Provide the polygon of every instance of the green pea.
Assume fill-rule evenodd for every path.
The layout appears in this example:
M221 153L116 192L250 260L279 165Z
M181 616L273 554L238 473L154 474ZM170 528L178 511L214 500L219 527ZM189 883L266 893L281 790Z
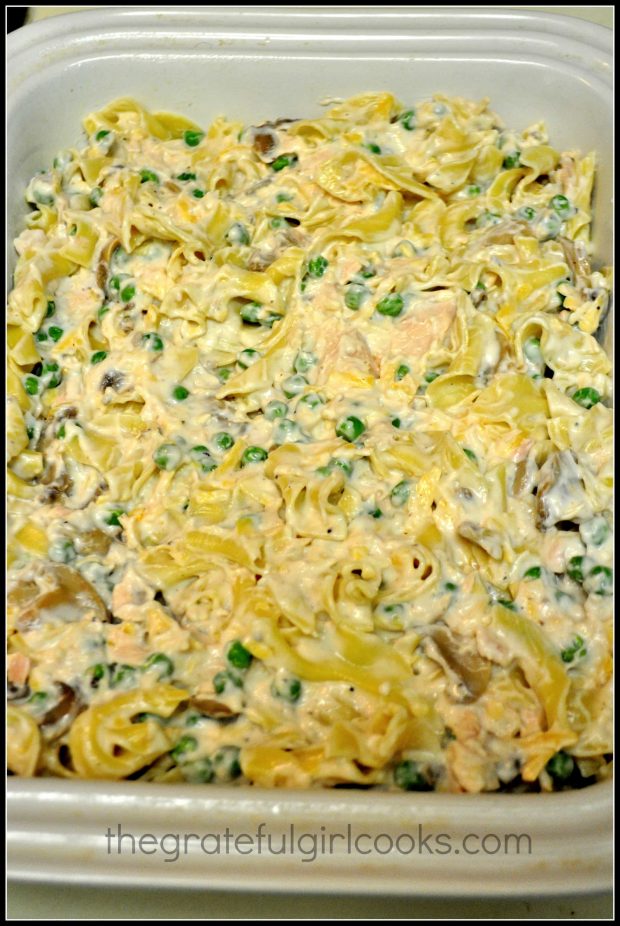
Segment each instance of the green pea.
M204 132L197 130L187 130L183 132L184 143L190 147L194 147L198 146L204 137Z
M195 751L198 747L198 741L193 737L188 735L184 735L170 752L171 757L178 762L183 761L187 753Z
M569 561L567 568L567 573L572 580L580 584L584 582L583 568L584 556L574 556Z
M576 656L581 657L585 657L587 653L587 650L582 637L577 634L569 646L561 651L562 662L569 663L573 662Z
M410 373L410 368L405 364L400 364L395 373L395 381L400 381L406 376Z
M391 422L392 426L398 429L400 429L401 425L401 419L396 417L391 420Z
M353 442L359 438L366 429L364 424L360 419L355 416L351 415L340 421L336 428L336 435L349 442Z
M379 519L383 516L383 512L379 508L375 508L369 512L369 515L375 519Z
M159 185L159 179L158 175L154 172L148 169L142 169L140 172L140 183L153 182Z
M136 674L136 668L130 665L120 664L113 664L110 668L110 687L115 688L123 686L126 687L134 683Z
M587 580L588 590L590 590L595 594L601 596L608 596L612 594L613 576L613 572L609 567L598 565L593 568L588 575Z
M252 302L243 305L240 310L240 316L242 320L248 324L259 325L260 323L260 314L262 307L260 303Z
M52 300L48 300L47 304L46 309L45 317L47 318L51 317L55 314L56 308L55 302Z
M32 694L32 696L28 699L28 703L34 704L32 706L39 707L44 705L48 698L48 693L41 691Z
M458 589L458 585L452 582L448 581L444 583L444 589L451 592L455 591Z
M408 500L410 493L410 484L408 480L403 480L395 485L391 491L390 496L393 505L397 507L403 506Z
M293 440L298 433L298 426L293 420L286 418L282 418L278 423L274 437L275 443L280 444L285 443Z
M467 196L472 197L478 196L481 192L481 188L476 184L471 184L467 186L465 191Z
M206 446L202 445L196 445L190 451L190 456L197 464L204 474L212 471L216 468L217 464Z
M308 264L308 275L314 278L319 278L323 276L329 264L327 259L320 255L311 259Z
M226 658L231 665L238 669L248 669L253 660L253 656L244 646L239 640L233 641L228 649Z
M224 746L219 749L212 758L213 767L216 777L222 781L230 781L239 777L242 773L241 766L239 760L240 751L239 747L233 746Z
M189 390L185 387L181 385L177 385L177 386L173 388L172 393L173 398L178 401L184 401L190 395Z
M610 528L607 522L603 516L599 516L593 520L594 526L591 532L591 543L595 546L601 546L610 534Z
M361 268L357 275L364 279L368 279L373 277L377 274L374 268L370 266L366 266Z
M492 212L486 209L476 220L475 224L477 228L481 228L490 225L498 224L501 220L501 216L497 213Z
M302 682L297 678L293 677L277 678L272 684L271 691L273 695L291 703L295 703L300 699L302 691Z
M550 776L558 781L565 781L570 778L575 768L575 763L573 757L561 749L546 763L546 769Z
M537 579L541 578L542 570L540 566L533 566L528 569L523 575L523 579Z
M565 218L571 215L573 211L573 209L567 197L561 193L551 198L549 205L560 217Z
M398 122L408 131L413 131L415 128L415 113L414 109L410 109L398 115Z
M353 471L353 465L350 461L340 458L332 458L325 467L321 467L316 471L321 475L326 476L331 474L336 468L341 470L345 475L346 477L350 477Z
M231 449L234 445L235 442L232 436L227 432L222 431L215 434L214 438L214 442L217 448L221 451L225 451Z
M562 224L562 218L556 213L551 213L542 220L541 227L545 237L541 240L549 240L555 238L561 230Z
M523 206L518 210L517 215L520 218L524 219L529 222L535 219L536 215L536 211L533 207L529 206Z
M265 416L268 420L272 421L278 418L283 418L287 415L288 407L285 403L275 400L268 404L265 410Z
M288 202L293 201L294 195L284 192L277 193L275 198L277 203Z
M90 677L89 683L90 687L97 688L107 674L107 666L101 662L92 666L87 669L87 673Z
M143 335L142 342L146 349L155 352L161 352L164 348L163 339L156 333L150 332Z
M238 362L242 369L246 369L261 359L261 354L257 351L251 348L246 348L239 353L238 358Z
M278 157L271 163L271 167L274 171L278 172L287 167L294 167L298 162L298 156L295 154L283 154Z
M56 343L63 335L64 331L61 327L55 326L51 326L48 330L49 337Z
M125 511L122 509L115 509L104 519L104 523L110 526L115 526L120 527L121 525L119 517L125 514Z
M296 374L287 378L282 384L282 389L286 397L290 399L301 393L308 384L308 382L306 378L300 374Z
M439 372L434 371L430 371L425 374L424 379L426 383L430 384L441 375Z
M44 331L38 331L35 337L37 342L44 342L48 340L48 334Z
M377 144L373 142L363 144L363 146L372 153L377 154L381 154L381 147Z
M214 677L213 682L214 690L216 694L222 694L229 683L232 683L235 687L242 688L243 686L243 682L240 676L236 673L227 670L218 672Z
M195 181L197 178L196 174L192 172L184 172L178 175L177 175L176 179L183 181Z
M589 409L601 401L601 396L597 390L591 387L584 387L577 390L571 397L576 403L587 409Z
M249 464L266 461L268 454L262 447L248 447L242 454L240 466L243 467Z
M302 397L299 401L299 405L307 405L310 409L314 409L325 403L324 400L320 395L316 393L308 393Z
M46 382L47 388L55 388L62 382L62 374L60 373L59 366L56 362L44 362L42 369L42 377Z
M153 669L157 670L159 680L173 676L174 668L174 663L165 653L154 653L148 657L143 666L143 670L146 671Z
M273 217L269 223L272 228L281 228L287 226L287 222L285 218L281 217Z
M192 191L192 196L195 198L199 199L204 198L206 192L200 189L197 188Z
M402 296L398 293L391 293L382 298L376 306L376 311L385 316L396 317L400 315L404 307L404 301Z
M295 358L293 365L293 368L296 373L306 373L312 366L316 364L317 360L316 356L312 353L308 351L300 351Z
M135 295L136 290L134 284L129 284L123 288L120 294L121 300L125 303L129 302Z
M533 363L540 365L543 359L540 347L540 339L536 337L530 337L523 343L523 352L525 357Z
M167 470L173 470L178 466L181 460L181 453L176 444L162 444L153 454L153 460L160 469Z
M519 166L520 162L520 157L521 151L515 150L507 155L504 159L502 165L504 169L511 169Z
M394 780L396 785L403 790L408 791L427 791L432 790L432 786L423 772L418 762L411 760L404 760L396 765L394 769Z
M354 311L357 311L369 294L368 288L361 284L357 283L348 283L345 290L344 300L346 307Z
M195 784L204 784L209 783L213 780L214 776L213 766L210 758L204 757L193 762L184 763L182 767L182 772L183 776L188 783Z
M227 382L230 377L234 372L234 368L229 366L224 366L216 369L216 375L219 380L223 384Z
M229 243L239 245L248 245L250 242L250 236L245 226L241 223L234 223L227 233L226 237Z

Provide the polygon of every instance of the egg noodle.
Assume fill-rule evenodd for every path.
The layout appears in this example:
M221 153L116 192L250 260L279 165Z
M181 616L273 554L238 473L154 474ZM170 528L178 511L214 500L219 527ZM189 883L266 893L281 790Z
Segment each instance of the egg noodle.
M610 361L595 337L608 307L612 271L589 266L594 154L556 151L541 123L513 132L482 102L438 95L409 109L385 92L330 102L322 119L285 119L250 127L220 117L205 131L182 116L151 112L125 98L84 119L85 146L58 153L51 170L33 177L26 194L33 209L15 245L19 255L8 309L9 669L9 767L12 774L295 787L340 786L467 792L574 788L608 776L611 768L611 459Z

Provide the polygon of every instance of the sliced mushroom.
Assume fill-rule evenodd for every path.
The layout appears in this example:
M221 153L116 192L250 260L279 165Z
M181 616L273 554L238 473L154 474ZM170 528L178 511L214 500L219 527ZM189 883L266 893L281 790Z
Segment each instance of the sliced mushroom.
M538 527L544 530L561 521L574 521L587 520L593 516L592 508L586 495L584 485L580 477L576 462L571 451L565 450L551 455L540 469L538 481L537 503Z
M218 720L230 720L239 716L239 712L232 709L226 704L215 699L204 697L195 697L190 700L190 706L194 708L210 718Z
M561 247L575 283L576 284L585 277L589 275L590 269L585 250L582 246L562 236L558 236L557 240Z
M20 612L16 622L17 628L22 631L38 626L42 620L59 620L63 622L70 622L78 620L90 613L96 620L105 621L107 617L105 604L92 585L75 570L65 565L52 563L38 564L31 577L10 592L8 598L10 604Z
M74 544L77 552L83 555L95 554L106 555L112 542L112 537L97 528L77 535Z
M40 724L46 734L55 737L62 735L68 728L79 711L81 704L76 692L72 687L62 682L58 682L57 687L60 691L59 697L55 704L41 717Z
M266 123L251 130L252 147L261 160L267 163L273 159L280 142L278 134L274 129L273 124Z
M533 236L533 232L529 225L525 222L512 219L507 219L490 227L475 243L476 248L484 247L490 245L503 245L512 244L516 236L527 235Z
M485 528L480 525L470 521L465 521L460 524L457 530L458 534L465 539L471 541L482 549L492 558L496 560L501 560L503 551L501 536L495 531Z
M117 391L123 385L124 375L122 372L115 370L110 370L105 373L102 378L100 384L100 389L103 393L107 388L111 388Z
M28 684L26 683L19 685L9 681L7 684L7 701L19 703L27 700L31 694L31 690Z
M467 690L462 699L466 704L478 699L485 691L489 683L492 669L491 663L478 653L467 639L453 632L446 625L433 625L429 630L429 634L443 663L457 678ZM427 648L426 653L433 658L438 654L433 654L432 648Z
M46 485L40 496L40 500L42 504L51 504L57 501L63 495L68 493L71 489L73 484L71 479L67 473L64 471ZM50 474L44 474L40 482L46 484Z
M268 268L275 261L276 257L274 251L268 252L254 251L250 257L247 266L249 270L262 272Z

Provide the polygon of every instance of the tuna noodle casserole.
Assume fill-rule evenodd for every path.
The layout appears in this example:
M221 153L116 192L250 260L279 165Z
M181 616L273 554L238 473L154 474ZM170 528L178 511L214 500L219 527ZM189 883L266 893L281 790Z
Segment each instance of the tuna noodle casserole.
M438 96L407 108L386 92L330 103L322 119L283 119L250 127L220 117L206 130L177 115L149 112L128 98L86 117L84 146L59 152L50 170L33 177L25 195L33 210L15 244L19 256L9 301L9 768L13 774L289 787L343 787L468 792L576 788L608 776L611 768L611 457L610 362L595 336L608 307L611 273L588 263L594 153L560 152L549 144L543 123L513 132L482 102Z

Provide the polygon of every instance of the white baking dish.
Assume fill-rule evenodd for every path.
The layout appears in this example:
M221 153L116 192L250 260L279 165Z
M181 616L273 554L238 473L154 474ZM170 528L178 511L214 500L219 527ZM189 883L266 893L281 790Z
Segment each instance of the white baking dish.
M407 103L436 92L473 97L487 96L507 123L520 129L544 117L555 146L597 150L600 160L595 199L595 259L611 259L612 108L611 31L581 21L541 14L488 9L477 11L404 8L244 7L235 9L190 7L145 9L109 8L69 14L31 25L8 37L8 239L15 237L24 212L23 190L34 171L45 166L57 150L77 141L82 115L119 96L132 95L148 106L182 112L204 125L221 112L252 124L274 116L318 115L320 99L385 88ZM353 791L291 792L236 788L12 778L8 785L9 875L16 878L250 889L468 895L564 893L607 889L611 882L611 784L551 795L492 795L380 794ZM297 851L283 855L247 850L248 840L208 855L191 839L189 852L170 864L171 852L131 853L130 839L125 854L108 853L107 830L154 835L193 833L255 834L261 822L276 848L293 823ZM522 843L521 853L467 853L461 840L469 834L512 834L530 835L532 852ZM453 852L420 850L418 836L433 836L449 834ZM368 833L359 851L348 851L347 840ZM321 851L334 833L333 852ZM313 837L319 852L309 863ZM377 849L363 855L378 835Z

